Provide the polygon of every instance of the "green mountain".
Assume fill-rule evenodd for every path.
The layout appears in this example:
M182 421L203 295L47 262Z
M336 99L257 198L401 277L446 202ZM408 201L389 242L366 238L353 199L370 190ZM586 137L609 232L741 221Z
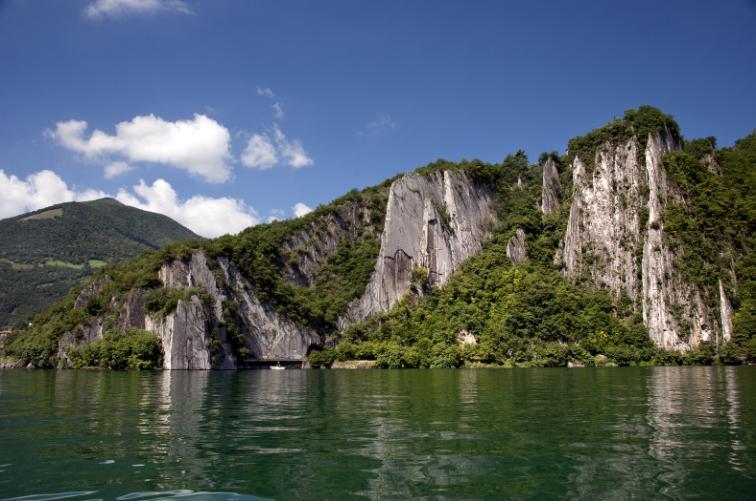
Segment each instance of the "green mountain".
M258 366L273 361L389 367L454 367L462 365L547 366L619 364L738 363L756 360L756 265L753 252L756 221L756 133L727 148L717 148L714 138L685 141L673 118L647 105L569 142L567 154L545 153L534 163L521 150L498 163L438 161L360 192L355 190L301 218L252 227L236 235L200 242L177 243L98 270L94 278L36 317L32 326L6 340L5 354L17 362L41 366L191 369L222 369Z
M147 249L156 249L174 241L200 238L196 234L165 216L126 206L113 199L107 198L89 202L74 202L61 204L0 221L0 326L17 326L64 296L66 292L95 270L108 264L134 256Z

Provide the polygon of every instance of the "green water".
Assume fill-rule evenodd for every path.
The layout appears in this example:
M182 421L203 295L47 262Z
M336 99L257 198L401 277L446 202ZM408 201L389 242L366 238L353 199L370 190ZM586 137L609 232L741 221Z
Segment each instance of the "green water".
M237 372L182 372L0 371L0 498L57 493L75 499L130 499L213 491L215 498L250 496L277 499L414 498L504 499L756 498L756 367L686 367L678 368L364 371L268 370Z

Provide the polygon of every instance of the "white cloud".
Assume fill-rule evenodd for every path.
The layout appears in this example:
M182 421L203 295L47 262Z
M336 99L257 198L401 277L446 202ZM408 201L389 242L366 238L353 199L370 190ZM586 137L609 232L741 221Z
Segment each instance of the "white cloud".
M297 202L292 208L293 213L296 218L304 216L310 213L313 209L301 202Z
M213 237L228 233L236 233L260 222L260 218L254 208L249 206L242 200L226 197L214 198L202 196L194 196L185 200L179 199L173 187L165 180L159 179L149 186L142 179L132 190L120 189L115 198L124 204L168 216L202 236ZM6 218L65 202L93 200L112 196L104 192L91 189L78 191L71 187L54 172L49 170L43 170L32 174L23 179L0 170L0 219ZM283 216L282 212L274 210L270 212L275 216Z
M228 233L235 234L248 227L260 223L260 218L256 211L242 200L228 197L214 198L202 196L194 196L185 200L180 200L172 186L166 180L158 179L152 185L148 185L142 180L133 187L134 194L122 189L118 192L116 199L125 204L149 211L161 213L179 222L201 236L213 238Z
M285 114L279 102L275 102L272 106L276 120L281 121L285 118Z
M248 143L241 157L242 164L251 168L257 168L263 170L274 167L279 161L276 149L267 135L253 134Z
M362 137L365 136L374 136L386 131L392 130L396 128L398 124L394 121L392 119L390 115L386 114L387 115L382 115L370 122L361 130L357 130L357 135Z
M311 165L314 163L313 159L307 155L299 139L294 139L289 141L279 127L276 124L273 129L274 138L285 163L294 168L299 168Z
M91 19L99 19L108 17L113 18L125 17L131 15L148 15L160 12L167 12L171 11L187 14L192 14L193 12L185 2L181 0L95 0L86 6L83 11L84 15Z
M116 177L131 170L131 166L127 163L122 161L116 161L109 164L105 167L105 176L108 180Z
M269 98L273 98L276 96L270 88L257 86L256 91L259 96L261 96Z
M307 154L300 140L296 139L289 140L281 130L278 125L274 125L270 135L266 133L252 135L241 157L242 164L251 168L268 169L280 164L284 164L297 169L314 164L313 159Z
M144 116L138 116L129 121L119 123L115 125L116 132L113 136L99 130L94 130L88 139L84 137L88 122L73 120L57 123L54 131L47 131L48 135L56 140L67 149L80 153L91 159L101 159L116 155L132 162L151 162L181 168L210 182L225 182L231 177L230 159L230 133L226 128L216 121L202 114L195 114L193 119L170 122L151 114Z
M105 197L105 193L96 190L74 191L55 173L49 170L43 170L30 175L23 180L13 175L7 176L4 171L0 169L0 218L6 218L43 208L48 206L66 202L92 200Z

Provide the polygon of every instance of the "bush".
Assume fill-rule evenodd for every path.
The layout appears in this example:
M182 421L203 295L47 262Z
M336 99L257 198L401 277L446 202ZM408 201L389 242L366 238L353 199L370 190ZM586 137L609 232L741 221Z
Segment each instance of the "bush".
M112 369L130 369L141 370L158 368L162 367L163 356L161 344L154 333L138 329L134 329L124 333L108 331L103 338L92 343L73 350L69 353L73 367L98 367Z

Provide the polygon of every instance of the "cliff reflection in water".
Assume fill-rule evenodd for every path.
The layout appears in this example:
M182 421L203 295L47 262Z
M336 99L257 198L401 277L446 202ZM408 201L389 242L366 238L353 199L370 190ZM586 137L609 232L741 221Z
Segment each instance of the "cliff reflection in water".
M595 499L707 496L727 492L731 498L745 497L755 489L756 371L747 367L549 370L279 371L264 370L241 372L173 371L138 373L70 371L0 371L0 465L0 497L56 492L92 491L105 498L146 491L226 491L277 499L450 497L455 498L560 497Z

